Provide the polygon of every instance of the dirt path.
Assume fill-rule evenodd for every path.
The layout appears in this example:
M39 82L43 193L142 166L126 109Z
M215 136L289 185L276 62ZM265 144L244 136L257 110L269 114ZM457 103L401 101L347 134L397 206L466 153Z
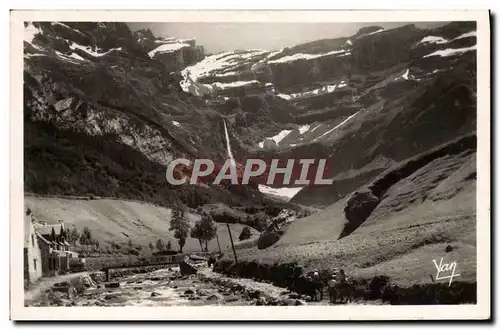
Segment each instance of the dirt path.
M74 273L52 277L45 277L41 278L39 282L37 282L33 288L25 292L24 296L25 300L29 302L38 298L42 292L46 290L51 288L54 284L67 281L70 281L83 275L88 272L77 272L79 273Z
M278 287L269 283L255 281L255 280L244 278L236 278L228 277L222 274L215 272L208 268L203 268L205 269L200 270L200 275L214 281L214 282L225 283L224 285L228 286L232 286L239 285L247 289L257 290L263 293L266 297L276 299L283 298L284 292L288 291L283 288Z

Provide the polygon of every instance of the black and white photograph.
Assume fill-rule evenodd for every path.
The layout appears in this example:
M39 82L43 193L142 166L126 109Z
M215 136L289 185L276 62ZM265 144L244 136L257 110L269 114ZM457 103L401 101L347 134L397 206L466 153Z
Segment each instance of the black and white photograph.
M14 55L20 66L10 74L16 79L17 102L12 107L11 135L19 161L11 175L15 212L11 212L11 291L17 292L16 318L33 313L39 317L64 318L66 313L88 319L95 309L102 319L113 310L113 319L140 317L119 307L161 308L171 318L195 319L224 309L223 319L273 318L274 307L281 307L286 315L306 319L383 318L378 309L390 315L392 307L401 305L421 311L418 318L489 318L490 194L489 20L487 12L449 13L430 13L396 16L347 14L360 19L317 19L271 20L280 12L270 13L265 20L223 19L234 13L204 12L199 20L158 13L148 18L146 14L129 12L123 20L81 12L48 16L11 12L16 33L10 42L23 52ZM210 307L210 312L181 312L173 312L180 307ZM475 312L445 309L440 315L432 313L439 308L472 308ZM66 308L55 317L50 307Z

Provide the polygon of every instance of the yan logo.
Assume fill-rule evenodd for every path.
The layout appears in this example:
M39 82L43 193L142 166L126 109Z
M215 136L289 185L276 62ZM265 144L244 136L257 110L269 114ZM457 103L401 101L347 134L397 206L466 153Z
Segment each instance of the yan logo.
M443 263L443 258L441 258L439 264L437 263L435 259L432 259L437 271L436 277L436 281L437 280L449 279L449 285L450 287L454 277L457 277L461 275L459 274L455 274L455 272L457 264L456 262L447 263Z

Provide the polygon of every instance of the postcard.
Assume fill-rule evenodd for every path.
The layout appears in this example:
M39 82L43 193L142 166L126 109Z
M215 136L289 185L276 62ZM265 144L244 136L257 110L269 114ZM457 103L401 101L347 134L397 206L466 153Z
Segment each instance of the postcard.
M11 319L16 320L485 320L491 318L490 145L490 30L489 11L15 11L11 11L11 218Z

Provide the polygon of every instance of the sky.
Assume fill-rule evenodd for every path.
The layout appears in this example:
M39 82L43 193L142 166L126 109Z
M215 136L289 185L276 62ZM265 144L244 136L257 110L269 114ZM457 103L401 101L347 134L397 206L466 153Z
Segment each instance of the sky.
M149 27L156 36L184 38L196 38L196 44L204 46L207 53L215 53L238 49L252 49L277 50L287 46L291 46L302 43L326 38L347 37L356 33L363 26L380 26L387 29L414 23L412 22L354 23L205 23L185 22L149 23L127 23L132 31ZM419 22L414 24L420 28L428 28L446 24L446 22Z

